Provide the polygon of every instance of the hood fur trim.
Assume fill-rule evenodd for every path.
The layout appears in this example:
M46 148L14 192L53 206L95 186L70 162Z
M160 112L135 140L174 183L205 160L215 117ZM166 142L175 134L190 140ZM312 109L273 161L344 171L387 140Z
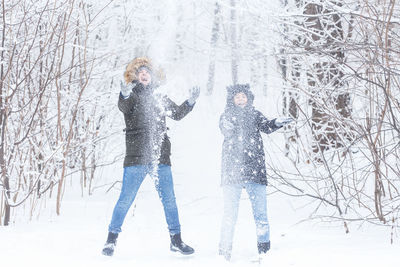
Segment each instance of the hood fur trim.
M143 66L147 67L151 72L152 82L152 84L159 86L159 85L164 84L166 80L166 76L163 70L160 68L155 69L152 63L149 58L145 57L137 57L128 64L124 73L124 79L127 84L132 82L134 80L138 80L137 73L138 69Z
M253 105L254 98L254 94L250 91L250 85L248 84L236 84L227 87L227 106L234 106L234 96L238 93L244 93L247 97L249 106Z

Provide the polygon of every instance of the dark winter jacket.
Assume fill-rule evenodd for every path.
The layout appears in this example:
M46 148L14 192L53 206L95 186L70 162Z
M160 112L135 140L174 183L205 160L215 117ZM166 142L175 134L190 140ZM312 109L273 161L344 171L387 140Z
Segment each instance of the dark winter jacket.
M167 135L166 116L175 120L179 120L186 116L193 108L186 100L180 107L167 97L152 93L154 89L150 86L145 87L140 83L133 81L133 83L137 83L129 97L125 99L120 95L118 103L119 109L123 112L126 126L126 154L124 162L124 167L135 165L154 164L162 164L171 165L170 156L171 152L171 144Z
M248 86L237 85L234 87L228 87L227 107L221 116L219 125L224 138L222 150L222 185L252 182L267 185L267 180L263 142L260 132L268 134L280 128L275 125L275 120L268 120L262 113L258 111L252 106L254 97L252 93L249 91ZM246 107L241 108L233 104L233 97L237 92L242 92L247 95L248 101ZM224 122L228 122L235 127L231 129L226 128L227 124Z

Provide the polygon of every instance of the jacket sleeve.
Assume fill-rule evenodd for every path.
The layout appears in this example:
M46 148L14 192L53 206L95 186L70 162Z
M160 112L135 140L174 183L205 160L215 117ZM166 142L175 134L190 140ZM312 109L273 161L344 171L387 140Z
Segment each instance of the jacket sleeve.
M178 105L171 100L167 97L165 97L164 100L165 105L167 113L167 116L175 120L180 120L183 118L193 109L194 105L190 105L187 100L180 105Z
M265 133L268 134L269 134L281 128L282 126L281 127L277 127L275 124L275 120L277 119L269 120L261 113L262 112L256 111L257 113L257 126L260 131Z
M128 98L124 98L120 92L118 103L118 107L122 113L123 112L125 114L129 112L135 106L137 101L136 98L132 92Z

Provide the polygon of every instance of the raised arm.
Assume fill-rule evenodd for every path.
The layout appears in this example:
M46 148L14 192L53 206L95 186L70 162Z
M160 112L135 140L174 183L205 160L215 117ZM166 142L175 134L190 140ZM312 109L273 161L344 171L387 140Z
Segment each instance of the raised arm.
M124 98L120 93L118 103L118 107L122 113L123 111L124 115L125 113L129 113L135 105L137 101L137 100L133 94L132 94L126 98Z
M171 100L167 97L164 97L164 101L167 113L167 116L175 120L180 120L186 116L192 110L194 106L194 104L192 105L189 104L188 100L187 100L180 105L178 105Z
M137 84L133 82L128 84L129 85L124 84L121 80L120 84L121 90L119 95L118 106L121 112L126 113L128 113L133 107L136 103L137 99L134 95L132 89L139 84Z
M271 133L281 128L283 126L278 126L275 124L275 120L277 119L269 120L261 113L262 112L256 111L257 112L256 116L257 120L257 126L259 130L267 134Z

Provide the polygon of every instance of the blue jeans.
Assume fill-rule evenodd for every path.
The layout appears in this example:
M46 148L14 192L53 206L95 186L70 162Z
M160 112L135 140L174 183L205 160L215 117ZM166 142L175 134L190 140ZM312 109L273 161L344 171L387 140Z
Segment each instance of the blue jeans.
M172 175L171 170L171 166L165 165L159 165L157 169L150 165L136 165L124 168L122 187L120 195L113 212L111 222L108 228L109 232L117 233L121 233L121 227L128 211L131 206L142 183L147 174L154 176L156 188L164 209L165 216L170 234L176 234L181 232L178 213L174 191Z
M255 183L247 183L243 184L239 184L223 185L223 192L224 206L219 248L223 251L230 252L232 248L232 244L234 235L234 231L237 219L241 193L243 188L247 191L251 204L256 227L257 241L260 242L268 242L270 238L270 233L269 224L267 216L267 210L266 187L267 186Z

